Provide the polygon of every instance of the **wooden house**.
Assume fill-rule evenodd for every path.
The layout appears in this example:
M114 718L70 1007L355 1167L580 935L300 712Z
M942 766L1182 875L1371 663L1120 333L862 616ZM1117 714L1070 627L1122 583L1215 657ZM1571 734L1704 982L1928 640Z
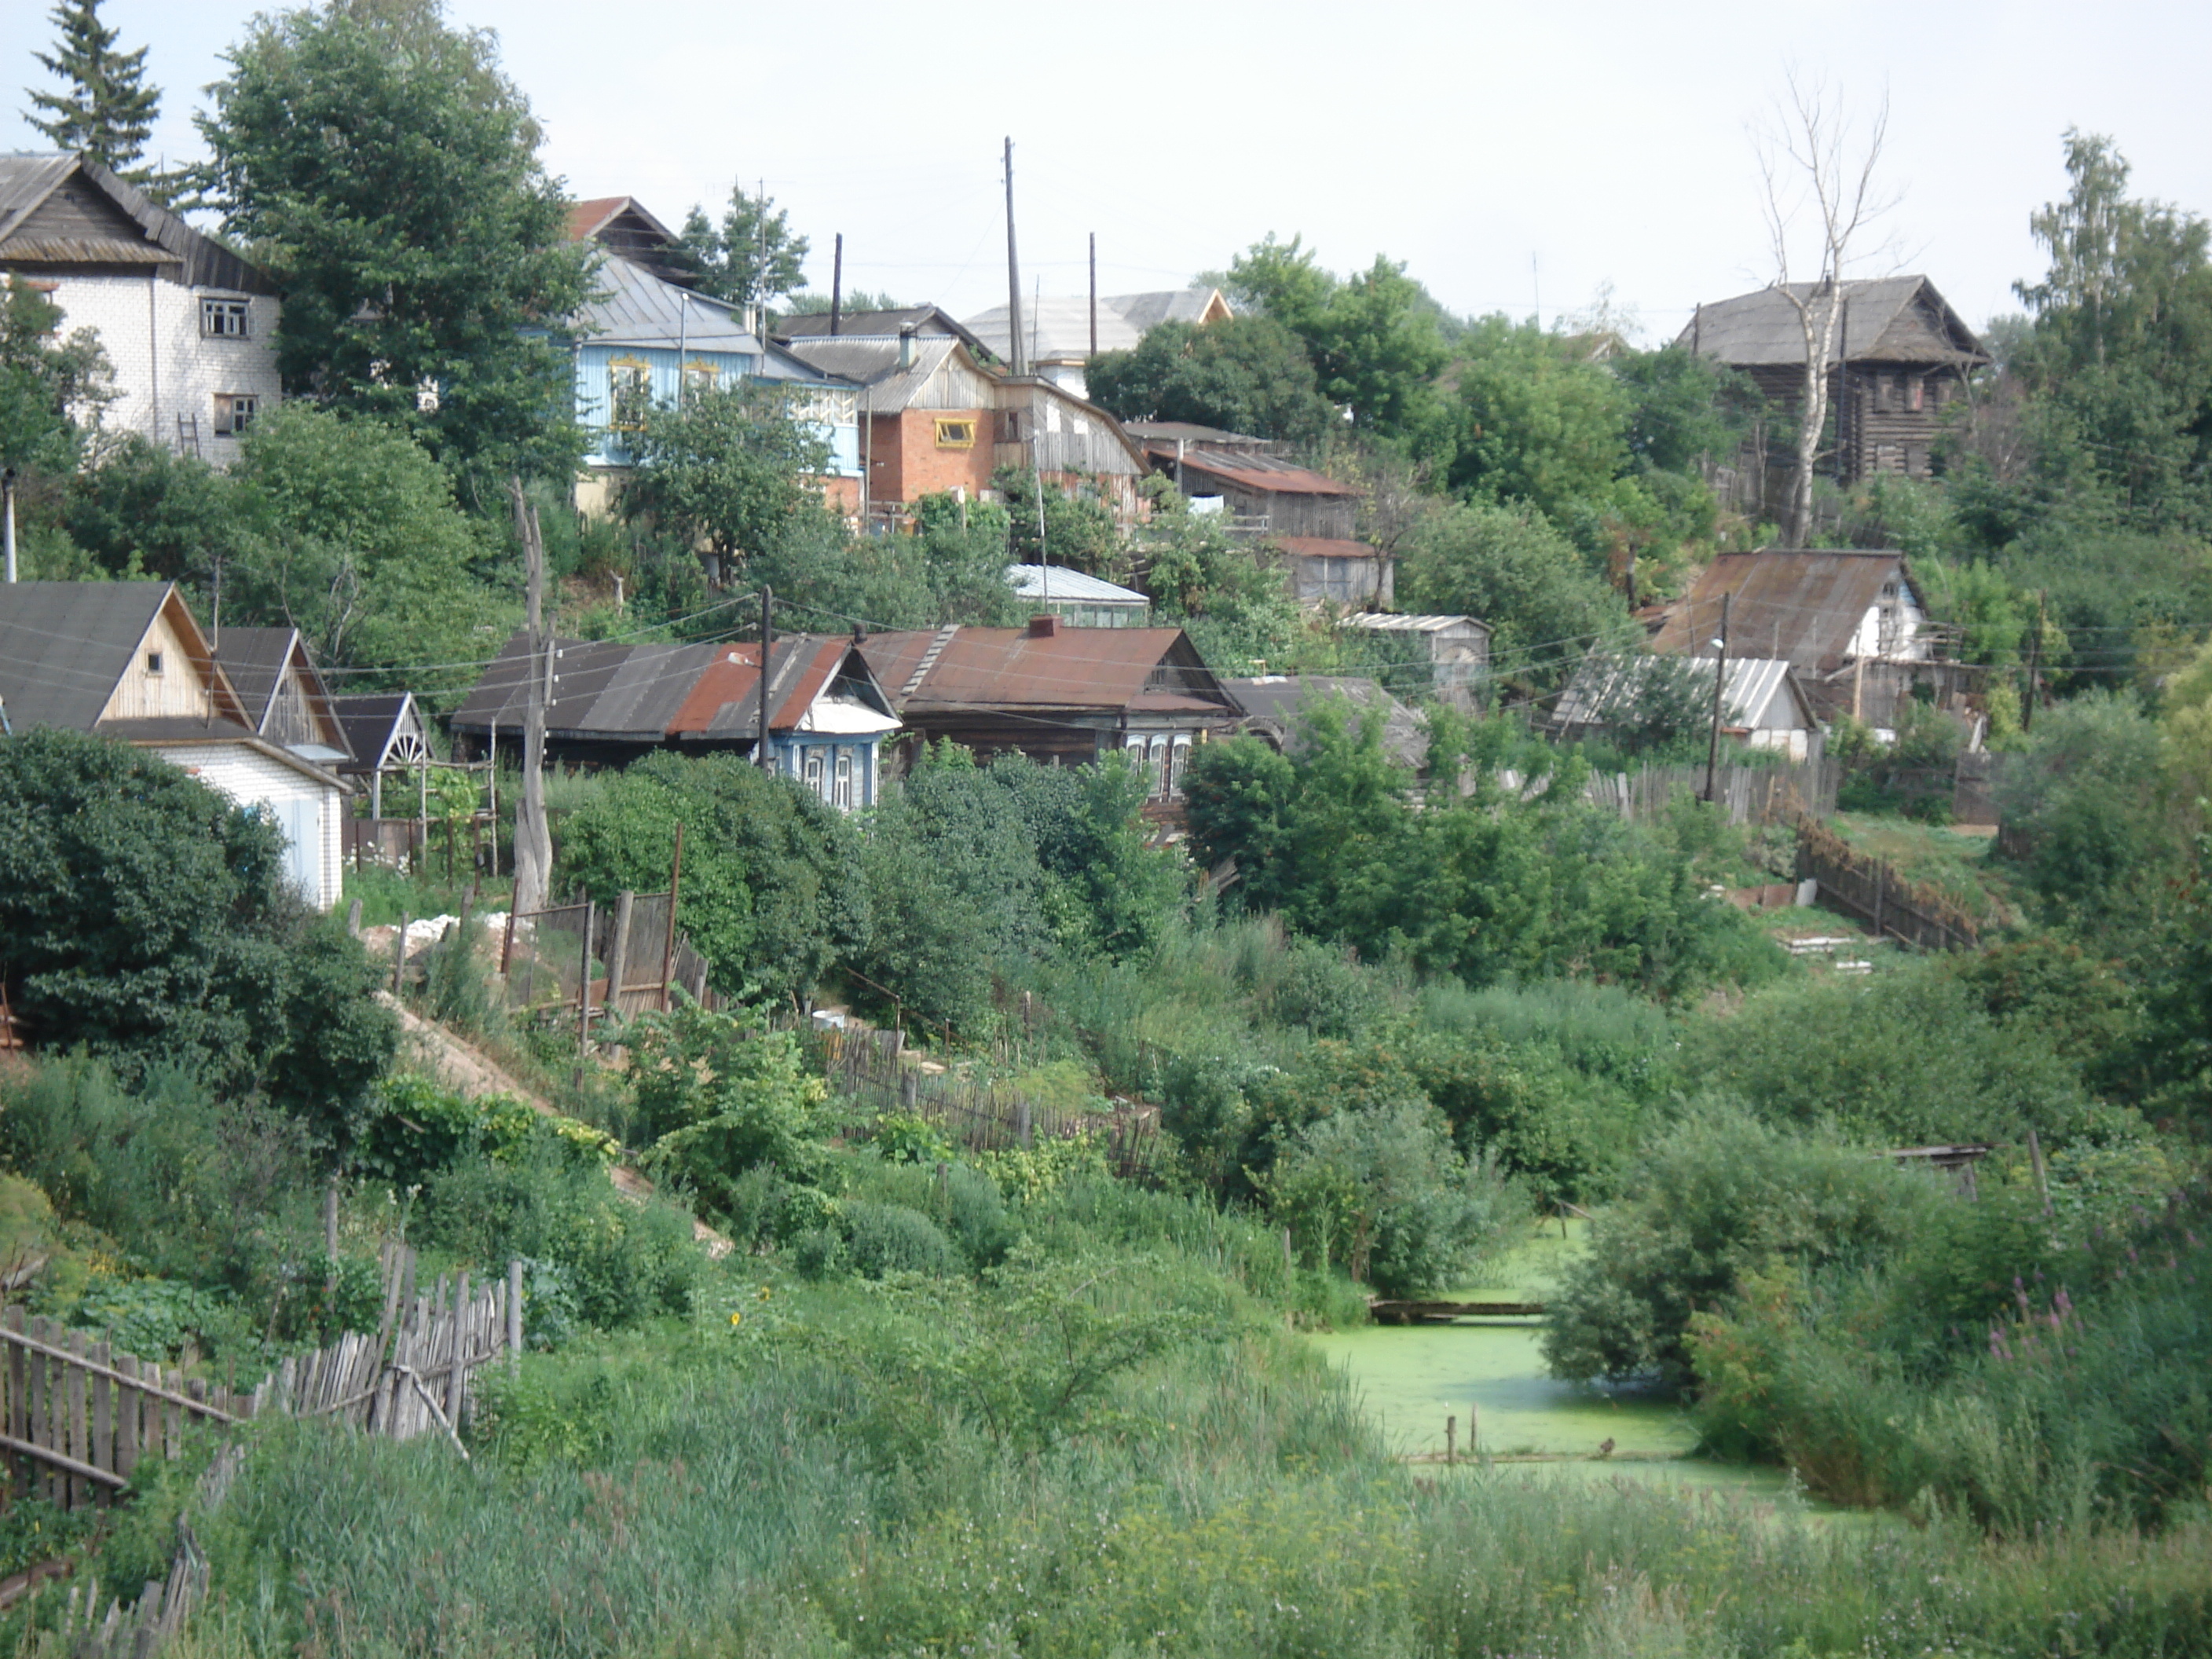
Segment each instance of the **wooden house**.
M371 795L370 817L382 818L382 787L387 775L413 770L437 759L429 725L412 692L377 692L338 696L331 701L345 734L351 757L337 765L338 772L359 786L365 781Z
M1243 713L1179 628L1075 629L1046 615L1019 629L948 627L869 635L859 643L905 726L925 739L953 741L985 757L1018 751L1048 766L1087 764L1112 751L1127 752L1149 769L1155 801L1177 801L1191 745L1209 733L1231 730Z
M271 280L240 256L201 233L98 163L75 155L0 155L0 274L43 291L61 310L64 333L86 329L96 334L112 367L114 398L100 415L107 429L136 433L159 447L227 466L237 457L239 438L276 405L283 395L276 352L282 301Z
M999 360L974 332L933 303L884 310L810 313L775 319L770 334L779 343L791 345L803 340L828 337L896 339L904 333L921 338L951 338L958 341L979 364L999 367Z
M0 696L15 734L43 726L92 733L143 747L191 774L239 805L265 811L285 836L287 874L307 902L324 910L336 904L343 887L341 842L349 787L305 745L295 748L261 732L249 700L240 694L174 584L161 582L29 582L0 586Z
M1979 340L1924 276L1901 276L1838 283L1831 293L1810 283L1770 288L1698 307L1675 343L1745 374L1775 409L1793 413L1802 403L1807 348L1800 305L1813 307L1817 326L1827 306L1835 306L1836 330L1825 368L1837 441L1826 470L1845 483L1884 473L1925 477L1946 410L1964 394L1968 375L1991 360ZM1794 434L1768 434L1764 456L1754 458L1762 469L1793 447Z
M1440 700L1468 713L1484 698L1491 669L1491 627L1479 619L1459 614L1407 614L1358 611L1341 618L1340 627L1416 641L1431 669L1427 689Z
M1022 304L1022 338L1018 343L1011 337L1006 307L997 307L967 319L965 325L1001 362L1021 364L1027 373L1052 383L1078 399L1087 399L1086 369L1093 353L1093 308L1090 298L1042 295ZM1095 312L1096 354L1133 349L1152 327L1170 320L1204 325L1229 319L1233 313L1226 299L1217 288L1194 288L1098 297Z
M1848 714L1878 729L1893 728L1899 702L1919 684L1930 687L1938 702L1949 707L1968 689L1965 670L1940 659L1941 632L1931 625L1904 556L1894 550L1766 550L1717 556L1685 597L1662 609L1650 643L1653 651L1692 656L1710 655L1722 626L1723 596L1727 597L1729 654L1787 661L1821 721Z
M545 759L584 766L619 766L655 751L754 755L759 730L761 651L757 642L680 645L556 640L546 719ZM855 641L846 635L781 635L774 638L769 653L769 742L775 769L842 811L866 809L878 798L880 742L901 724ZM489 755L496 743L520 752L533 661L526 633L516 633L450 720L450 730L477 756Z
M787 412L820 436L830 453L821 483L826 497L849 512L858 512L860 495L860 436L856 388L833 375L824 374L765 336L754 310L695 293L667 252L675 240L631 198L582 204L570 215L572 238L592 241L607 252L597 271L598 291L568 326L571 339L575 418L588 436L585 475L576 491L579 508L593 515L605 513L622 477L636 463L630 440L650 410L676 404L685 394L747 383L775 386L786 395Z
M349 740L335 702L296 628L232 628L214 637L215 653L245 706L248 721L257 734L345 775L353 758Z
M1232 532L1254 538L1280 550L1300 601L1359 609L1387 609L1395 600L1393 563L1381 550L1358 539L1357 522L1361 497L1358 489L1280 456L1248 445L1194 447L1179 439L1147 441L1146 452L1154 468L1170 476L1199 510L1220 511Z

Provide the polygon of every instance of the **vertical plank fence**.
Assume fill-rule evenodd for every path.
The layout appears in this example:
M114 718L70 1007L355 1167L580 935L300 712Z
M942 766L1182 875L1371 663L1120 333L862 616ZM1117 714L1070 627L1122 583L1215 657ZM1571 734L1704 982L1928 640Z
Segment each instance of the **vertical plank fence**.
M1887 935L1925 949L1977 949L1978 933L1972 920L1936 890L1906 879L1885 863L1856 849L1833 832L1808 818L1801 818L1797 829L1797 867L1800 879L1810 878L1818 883L1817 902L1864 921L1877 937Z

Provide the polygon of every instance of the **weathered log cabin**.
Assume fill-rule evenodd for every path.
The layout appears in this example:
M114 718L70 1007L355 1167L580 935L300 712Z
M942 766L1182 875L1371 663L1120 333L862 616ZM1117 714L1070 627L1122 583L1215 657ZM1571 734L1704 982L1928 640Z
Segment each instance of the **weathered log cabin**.
M1842 282L1831 293L1811 283L1770 288L1699 307L1675 343L1745 374L1774 408L1791 419L1802 404L1807 349L1802 307L1810 308L1817 340L1829 305L1835 307L1835 327L1826 363L1835 441L1822 470L1846 483L1884 473L1925 477L1946 410L1965 394L1969 375L1991 361L1982 343L1925 276ZM1768 431L1759 465L1778 459L1791 447L1789 435Z

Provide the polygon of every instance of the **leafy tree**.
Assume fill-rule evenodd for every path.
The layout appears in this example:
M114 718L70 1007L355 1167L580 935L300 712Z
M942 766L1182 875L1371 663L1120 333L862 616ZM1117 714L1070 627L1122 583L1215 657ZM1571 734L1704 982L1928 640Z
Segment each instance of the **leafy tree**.
M82 154L137 185L146 185L149 175L137 167L159 112L160 88L144 83L146 46L127 53L116 49L119 32L103 24L98 14L101 0L58 0L49 16L58 33L54 52L33 53L46 70L64 83L58 93L27 89L33 106L43 114L27 112L27 120L59 150Z
M1499 677L1545 687L1562 682L1591 641L1626 632L1626 606L1621 596L1592 572L1574 546L1547 524L1524 509L1474 504L1433 514L1411 528L1402 543L1398 585L1400 603L1422 611L1474 615L1492 625L1493 663Z
M108 573L119 577L140 574L185 582L206 595L217 562L229 568L264 532L258 496L224 470L130 434L95 465L76 475L59 514L71 538Z
M2118 921L2164 884L2182 847L2174 833L2160 727L2129 692L2093 691L2042 713L2020 754L2011 757L1998 782L2004 821L2025 843L2027 881L2044 900L2077 925L2097 929Z
M1606 363L1629 400L1625 434L1632 464L1640 471L1692 472L1704 456L1726 457L1735 452L1757 394L1747 377L1686 348L1671 344L1656 350L1626 352Z
M347 0L259 15L228 57L230 72L211 88L212 110L195 118L212 154L202 181L227 233L249 244L286 292L278 357L287 389L409 429L465 483L471 500L491 500L511 470L567 477L581 454L568 352L554 334L591 294L587 250L567 243L563 195L538 160L540 133L524 98L499 69L492 33L449 28L436 0Z
M1152 517L1141 533L1146 586L1160 620L1181 623L1203 658L1223 672L1238 672L1249 663L1285 664L1301 653L1307 629L1282 566L1229 536L1218 516L1196 514L1167 479L1162 478L1146 484L1153 503Z
M110 367L95 331L80 328L65 339L58 337L61 309L27 283L10 281L0 289L0 465L58 477L74 471L82 453L85 434L74 417L86 414L94 421L109 396Z
M1455 488L1477 499L1527 502L1548 514L1557 513L1572 501L1602 495L1627 464L1628 392L1605 366L1591 362L1532 322L1516 325L1499 316L1485 319L1462 343L1457 380L1462 429L1448 477Z
M1314 367L1299 337L1272 316L1247 314L1204 326L1174 321L1158 324L1131 350L1105 353L1090 364L1086 376L1092 400L1126 421L1182 421L1313 447L1323 443L1340 422L1329 402L1321 395Z
M396 1035L393 1019L369 998L377 975L356 940L309 912L284 884L282 836L270 822L230 804L180 769L124 744L43 728L0 744L0 966L15 1006L44 1045L61 1050L81 1043L132 1079L166 1061L198 1073L215 1089L258 1090L310 1127L325 1147L342 1151L359 1119L365 1091L388 1062Z
M653 1139L647 1160L659 1170L677 1176L715 1213L727 1215L736 1208L736 1185L750 1171L767 1166L787 1182L803 1185L818 1181L827 1160L827 1088L821 1078L809 1075L797 1042L791 1034L749 1029L753 1023L688 1004L671 1012L644 1015L625 1033L637 1081L638 1107L644 1131Z
M1122 563L1123 538L1109 506L1088 488L1071 494L1054 486L1042 486L1043 522L1041 543L1038 506L1040 483L1037 473L1009 467L998 470L992 481L1005 504L1009 523L1008 556L1012 562L1051 563L1092 574L1110 574Z
M1039 866L1052 890L1044 900L1064 951L1127 958L1151 949L1184 894L1183 864L1179 854L1154 844L1142 811L1150 792L1149 774L1129 757L1110 753L1091 766L1047 769L1014 753L998 758L990 768L991 781L1005 791L1034 839Z
M793 291L804 284L804 263L811 247L807 238L790 234L786 210L774 210L767 195L748 196L740 182L732 186L729 204L718 229L699 206L693 206L679 234L676 256L696 276L698 290L712 297L737 304L766 303ZM850 308L860 309L857 294Z
M867 935L870 913L855 831L842 816L790 780L768 775L746 758L723 753L699 758L657 753L628 768L564 823L560 874L602 904L613 904L621 890L663 891L668 878L678 823L685 830L682 898L685 930L710 966L710 983L726 995L806 996L834 963L857 950Z
M482 659L516 614L513 600L483 579L495 556L480 524L460 512L450 477L409 434L370 418L295 401L248 433L236 477L248 525L258 521L264 533L240 538L223 582L226 614L234 620L296 625L325 665L368 668Z
M820 508L819 497L802 483L803 475L822 473L828 466L828 446L812 428L791 417L783 392L773 386L748 383L688 394L680 403L648 410L631 444L638 466L619 497L620 511L628 521L649 521L695 544L703 543L731 567L742 568L750 557L775 546L800 514Z

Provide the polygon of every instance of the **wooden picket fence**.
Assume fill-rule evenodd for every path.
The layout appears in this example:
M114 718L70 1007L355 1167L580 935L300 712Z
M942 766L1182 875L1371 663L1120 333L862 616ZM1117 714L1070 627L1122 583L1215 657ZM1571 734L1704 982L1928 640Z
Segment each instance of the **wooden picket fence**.
M1856 849L1824 826L1806 817L1797 824L1797 870L1800 879L1811 878L1818 883L1817 902L1864 921L1878 938L1884 934L1928 950L1975 949L1978 946L1978 927L1969 916L1936 890L1905 878L1885 863Z

